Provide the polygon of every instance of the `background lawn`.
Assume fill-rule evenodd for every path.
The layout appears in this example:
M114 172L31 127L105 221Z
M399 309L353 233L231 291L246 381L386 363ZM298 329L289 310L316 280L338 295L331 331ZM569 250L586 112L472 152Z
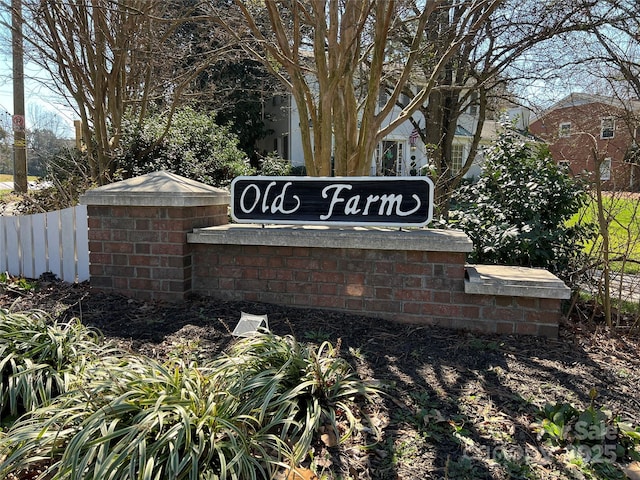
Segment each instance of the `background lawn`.
M10 182L12 187L8 189L0 188L0 203L4 203L16 200L15 194L14 196L13 191L13 174L0 174L0 182ZM35 176L28 176L28 181L30 182L39 180L39 177Z
M0 182L13 182L13 174L0 174ZM28 181L36 181L40 178L36 176L28 176Z
M605 196L605 215L609 215L612 219L609 225L610 249L610 258L623 257L640 262L640 197L626 195L624 196ZM592 223L597 223L597 207L594 200L579 213L574 216L573 222ZM623 269L625 273L634 274L640 273L640 265L632 262L616 262L613 268L618 270ZM598 236L596 240L588 243L585 247L586 251L595 259L600 255L599 250L602 243L602 237Z

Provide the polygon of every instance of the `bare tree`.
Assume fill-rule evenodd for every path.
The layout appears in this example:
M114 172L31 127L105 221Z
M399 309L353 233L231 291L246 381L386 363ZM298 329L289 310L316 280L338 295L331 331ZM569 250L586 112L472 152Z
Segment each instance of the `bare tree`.
M82 131L93 179L102 185L112 179L117 167L115 160L125 115L141 121L151 109L162 107L172 110L181 103L193 100L198 76L223 53L229 50L228 44L218 36L195 35L212 27L198 13L198 2L151 2L143 0L82 0L63 2L52 0L25 0L24 15L29 18L25 25L25 39L30 44L31 59L48 71L54 82L53 88L75 106L82 123Z
M630 172L631 184L628 180L622 185L609 182L602 178L601 167L610 153L598 147L597 138L592 141L594 145L592 156L595 163L592 195L597 225L598 240L591 252L590 272L599 272L595 275L597 297L601 303L606 323L610 327L619 326L624 305L631 293L636 295L640 288L637 275L628 275L638 270L637 250L640 239L640 232L637 227L640 214L640 203L624 190L634 187L633 181L640 173L638 150L640 126L640 48L640 4L633 0L605 0L589 11L590 27L582 36L584 47L576 52L575 65L587 70L591 85L601 85L603 93L614 99L618 108L614 115L617 135L627 140L622 146L627 148L624 159ZM621 222L619 218L626 218L628 223ZM634 317L637 325L638 314Z
M246 20L246 28L224 20L222 12L218 11L218 17L254 57L263 62L283 83L294 98L302 120L300 127L307 172L313 175L330 175L333 169L336 175L361 175L369 173L374 152L380 140L408 119L426 101L450 59L455 55L463 43L476 37L482 26L503 0L475 0L464 2L466 8L453 20L451 41L434 49L434 44L425 34L428 23L448 10L449 2L442 0L413 1L409 0L390 0L382 2L371 0L349 1L327 0L306 1L298 0L257 2L234 0ZM394 119L389 116L407 84L420 85L411 102ZM431 70L418 81L412 76L416 62L426 55L434 59ZM394 41L391 33L399 29L409 32L406 48ZM390 91L384 102L380 102L383 85Z
M31 129L44 130L51 131L52 135L59 139L69 138L69 125L66 125L64 119L57 113L51 110L45 108L41 105L37 104L30 104L28 107L28 119L27 123Z
M545 72L537 70L537 65L526 57L532 50L567 32L584 29L591 2L548 2L507 0L484 19L475 36L463 38L457 50L444 65L427 101L419 106L419 115L414 115L412 119L429 151L430 163L436 182L436 204L440 214L446 217L450 195L470 168L477 154L485 120L499 117L501 109L508 105L526 104L527 100L513 91L513 82L525 80L529 82L544 78ZM437 15L433 15L426 27L425 37L432 43L433 54L420 57L415 66L421 77L427 77L436 65L436 60L458 36L457 28L458 18L473 14L469 2L444 2ZM472 112L472 124L467 127L472 135L471 144L460 168L454 168L452 148L457 129L463 114ZM406 48L410 46L411 32L401 28L392 35ZM405 94L414 97L411 88L405 88Z
M640 29L640 5L637 1L621 0L604 0L600 5L589 12L592 26L588 31L592 40L587 44L586 55L581 60L588 64L592 72L602 75L617 94L627 98L631 97L640 98L640 37L638 33Z

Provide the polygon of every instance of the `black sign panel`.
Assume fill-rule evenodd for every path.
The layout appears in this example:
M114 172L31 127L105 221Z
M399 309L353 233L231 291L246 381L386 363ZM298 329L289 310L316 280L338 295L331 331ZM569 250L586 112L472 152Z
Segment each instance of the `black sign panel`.
M433 183L427 177L282 177L236 177L231 186L233 219L240 223L374 226L423 226L431 222L433 206Z

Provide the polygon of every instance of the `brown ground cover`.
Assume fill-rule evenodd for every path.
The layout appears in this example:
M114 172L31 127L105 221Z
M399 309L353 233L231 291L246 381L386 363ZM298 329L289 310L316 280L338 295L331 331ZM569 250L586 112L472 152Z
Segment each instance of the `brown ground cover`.
M364 378L373 378L387 384L387 394L367 411L382 434L377 439L372 430L363 427L345 446L329 447L318 440L311 465L321 478L334 479L547 478L588 478L594 470L583 469L564 458L562 449L544 445L536 431L541 406L565 401L581 409L590 405L589 391L597 389L595 403L640 426L640 363L637 340L630 336L609 336L596 324L565 323L558 340L529 337L479 335L425 326L391 324L385 321L329 311L287 308L274 305L233 302L197 297L180 304L151 303L94 292L87 284L73 285L55 282L41 282L38 291L6 291L0 294L0 307L17 311L40 309L65 318L77 317L128 348L152 357L164 358L177 349L195 350L204 358L219 355L235 340L230 334L243 311L256 314L268 314L270 329L278 335L293 334L299 341L340 343L342 353ZM620 470L607 468L595 478L616 478Z

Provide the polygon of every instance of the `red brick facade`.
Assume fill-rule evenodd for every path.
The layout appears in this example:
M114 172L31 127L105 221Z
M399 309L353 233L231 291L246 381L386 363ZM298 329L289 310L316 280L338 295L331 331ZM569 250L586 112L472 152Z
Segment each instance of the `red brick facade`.
M456 252L435 252L372 250L340 248L288 247L193 244L193 290L197 293L227 300L251 301L280 304L308 308L326 308L401 322L440 326L491 333L527 334L556 337L561 313L560 300L522 297L475 295L465 293L465 254Z
M90 268L91 286L97 289L114 291L126 294L135 293L136 298L174 301L181 300L191 289L192 276L191 272L192 264L191 247L186 240L187 234L196 228L227 223L227 206L165 207L121 206L108 206L88 205Z
M599 170L605 174L610 171L610 179L603 181L604 189L615 190L640 190L640 166L625 162L625 157L634 141L637 125L627 110L610 103L594 99L590 101L584 96L577 96L575 102L566 102L550 110L530 125L530 132L548 143L552 157L558 163L565 163L574 176L587 176L593 180L596 169L596 159L606 164ZM606 167L610 161L610 169Z

